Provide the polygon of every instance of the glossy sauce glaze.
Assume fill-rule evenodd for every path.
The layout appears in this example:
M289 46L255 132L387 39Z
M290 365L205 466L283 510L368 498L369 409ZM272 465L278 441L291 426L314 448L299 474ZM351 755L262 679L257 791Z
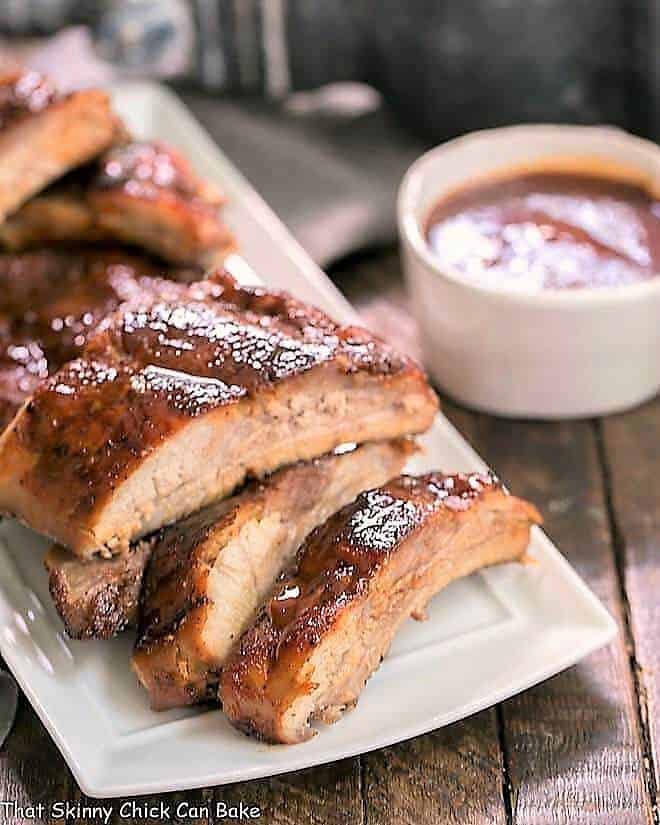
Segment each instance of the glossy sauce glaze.
M0 129L5 128L23 117L40 113L57 100L59 96L54 86L46 77L35 71L10 74L0 77Z
M161 287L159 275L164 269L168 278L186 283L200 277L197 269L169 269L159 266L146 257L116 249L100 247L67 252L48 249L17 255L0 255L0 425L5 423L25 397L45 378L81 352L90 334L102 319L124 302L143 292L150 292Z
M660 204L643 188L630 184L593 176L559 172L539 172L486 182L463 189L439 201L431 211L425 227L427 241L437 258L479 284L527 290L612 287L646 281L660 273Z
M299 552L296 573L284 579L278 593L272 598L267 608L271 622L284 639L303 625L313 627L307 616L311 610L317 611L321 623L366 588L369 581L403 541L438 511L465 512L486 490L502 488L498 480L492 473L446 475L439 473L430 473L419 477L402 475L379 488L361 493L354 502L346 506L311 534Z
M82 357L70 362L38 387L15 433L22 443L39 454L31 478L37 486L70 474L71 484L90 492L78 499L79 512L91 510L97 502L96 488L106 494L154 449L193 418L270 392L277 384L321 366L344 376L359 373L385 379L422 375L415 364L363 329L338 326L322 313L283 294L238 286L231 277L217 272L207 280L188 286L165 282L151 295L142 294L102 322L83 350Z
M142 292L136 301L126 303L122 312L101 323L86 349L84 361L71 361L38 395L40 419L48 429L55 420L59 429L71 422L71 442L89 438L89 431L75 436L80 421L100 407L111 419L127 413L131 419L137 414L136 403L146 410L159 439L166 430L166 422L197 416L259 392L289 378L331 361L343 372L365 371L386 374L407 368L407 361L363 331L337 327L323 315L306 314L304 306L283 299L273 304L273 297L254 291L251 299L240 308L233 303L233 285L229 284L226 294L220 284L208 280L188 288L166 285L150 294ZM109 392L117 403L120 398L135 399L121 408L106 402Z
M187 201L201 199L217 205L221 199L218 194L199 180L193 173L188 161L174 149L156 141L150 142L133 142L111 149L97 164L97 169L91 180L92 189L104 190L121 188L130 196L146 199L156 199L163 191L168 191Z

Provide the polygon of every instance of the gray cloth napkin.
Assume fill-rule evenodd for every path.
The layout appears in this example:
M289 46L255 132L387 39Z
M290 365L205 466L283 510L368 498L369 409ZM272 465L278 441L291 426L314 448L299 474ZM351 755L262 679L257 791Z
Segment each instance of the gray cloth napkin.
M0 671L0 748L2 747L12 727L16 713L18 701L18 689L12 677L4 671Z
M396 237L396 192L405 170L424 149L423 145L399 126L386 108L378 104L366 112L359 113L359 100L353 110L348 99L345 107L339 105L343 97L359 97L359 90L349 87L321 91L316 95L294 95L288 105L281 106L255 101L230 101L182 92L182 97L219 145L284 222L306 250L319 264L326 265L348 254L371 246L393 242ZM335 101L331 111L324 102L331 91Z

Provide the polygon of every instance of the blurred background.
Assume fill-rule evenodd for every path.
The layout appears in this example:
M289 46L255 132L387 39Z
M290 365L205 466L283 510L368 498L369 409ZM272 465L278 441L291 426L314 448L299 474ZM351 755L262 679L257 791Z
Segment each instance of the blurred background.
M29 0L6 0L0 5L1 61L4 66L23 62L53 74L63 88L145 77L169 82L181 93L227 154L238 164L317 260L324 265L356 249L394 240L394 193L406 165L426 147L469 130L518 122L543 121L615 124L652 139L660 134L660 4L651 0L311 0Z

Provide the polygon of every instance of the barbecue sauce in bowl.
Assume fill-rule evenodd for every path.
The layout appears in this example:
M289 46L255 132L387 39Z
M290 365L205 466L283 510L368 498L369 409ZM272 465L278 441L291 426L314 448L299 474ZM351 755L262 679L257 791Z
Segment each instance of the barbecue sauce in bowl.
M654 277L660 272L660 202L641 186L586 174L548 171L526 173L468 186L438 201L431 211L425 225L425 235L430 248L441 263L455 268L466 278L482 285L529 291L611 287L639 283Z

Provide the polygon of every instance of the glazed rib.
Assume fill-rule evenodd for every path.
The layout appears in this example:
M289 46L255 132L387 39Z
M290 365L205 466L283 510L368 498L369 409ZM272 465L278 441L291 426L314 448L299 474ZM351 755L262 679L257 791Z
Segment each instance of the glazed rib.
M37 72L4 75L0 80L0 223L32 196L72 169L86 163L109 148L123 132L120 122L111 110L108 95L98 90L84 90L61 96L49 81Z
M88 188L88 200L96 221L102 231L124 241L137 244L175 263L200 263L208 266L220 263L220 258L234 247L233 237L219 215L222 196L211 184L195 176L188 161L174 149L157 142L130 144L114 149L103 158Z
M138 293L162 288L161 274L172 280L188 283L201 277L201 270L156 266L153 260L115 247L66 250L43 249L18 255L0 255L0 427L6 426L24 401L47 376L81 353L88 336L101 319Z
M284 578L230 657L221 675L220 694L224 709L234 726L268 741L294 744L312 736L311 720L332 722L356 702L367 680L387 652L398 629L408 616L420 616L431 597L452 581L487 565L522 559L526 550L531 526L541 520L533 506L508 494L491 474L447 475L433 473L418 477L402 476L377 489L365 492L311 534L299 552L295 570Z
M140 593L144 571L151 553L151 543L146 540L133 545L128 553L108 559L99 558L84 562L60 546L53 546L44 560L49 574L49 587L51 596L69 637L75 639L108 639L126 628L137 624Z
M412 449L407 441L366 444L339 455L332 455L284 468L260 483L252 482L241 494L212 506L163 531L155 545L142 594L140 627L132 665L150 696L152 708L160 710L207 700L215 694L219 671L232 646L253 619L257 609L271 591L280 572L288 565L302 542L312 529L356 496L361 489L384 482L399 473Z
M438 403L420 368L363 329L337 326L326 315L283 294L239 286L227 274L188 287L170 283L167 295L145 297L128 304L101 325L81 355L40 386L0 439L0 508L83 557L127 551L128 544L229 494L249 477L261 477L286 464L319 456L344 443L383 440L423 431L431 425Z
M186 159L173 148L158 142L132 142L114 148L86 168L76 171L27 203L0 227L0 241L13 251L50 242L117 240L141 247L174 264L198 263L206 266L219 263L235 246L232 236L220 215L221 195L213 186L197 177Z

